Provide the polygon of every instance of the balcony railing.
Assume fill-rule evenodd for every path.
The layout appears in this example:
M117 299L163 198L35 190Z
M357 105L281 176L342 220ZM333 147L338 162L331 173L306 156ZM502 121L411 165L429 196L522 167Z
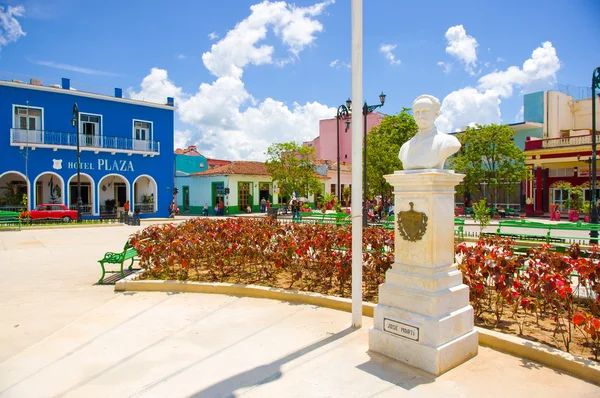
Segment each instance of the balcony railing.
M144 203L135 203L135 209L140 211L140 213L154 213L154 204Z
M156 154L160 153L160 144L158 141L144 140L140 140L124 137L106 136L79 134L81 150L94 150L128 152L130 151L145 152ZM70 147L75 148L77 144L77 134L65 132L41 130L11 129L10 139L11 145L18 146L43 147Z
M81 213L84 215L91 215L92 213L92 204L82 204L81 209ZM77 210L77 206L76 204L72 204L68 206L70 210Z
M585 135L565 137L558 138L544 139L533 139L525 142L525 151L530 150L552 148L586 145L591 145L592 140L592 136L591 134Z

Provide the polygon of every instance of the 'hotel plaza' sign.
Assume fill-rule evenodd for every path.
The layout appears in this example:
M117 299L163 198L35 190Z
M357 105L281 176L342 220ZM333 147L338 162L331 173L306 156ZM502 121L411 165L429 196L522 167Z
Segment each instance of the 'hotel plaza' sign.
M112 171L134 171L134 169L132 161L120 160L115 160L111 161L106 159L97 159L97 163L91 162L80 162L80 170L89 170ZM63 168L63 159L53 159L53 169L58 170ZM67 162L67 169L77 169L77 162Z

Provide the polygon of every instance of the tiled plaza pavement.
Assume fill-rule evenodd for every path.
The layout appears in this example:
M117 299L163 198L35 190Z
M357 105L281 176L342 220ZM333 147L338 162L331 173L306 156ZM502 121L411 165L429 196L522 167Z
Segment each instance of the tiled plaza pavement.
M97 261L107 251L122 248L126 237L140 227L110 227L0 232L0 397L7 397L199 397L329 397L456 396L599 397L600 388L557 371L482 347L476 358L437 378L369 352L367 333L372 321L365 317L362 330L349 329L350 314L334 310L267 300L203 294L115 293L111 285L94 285L100 274Z

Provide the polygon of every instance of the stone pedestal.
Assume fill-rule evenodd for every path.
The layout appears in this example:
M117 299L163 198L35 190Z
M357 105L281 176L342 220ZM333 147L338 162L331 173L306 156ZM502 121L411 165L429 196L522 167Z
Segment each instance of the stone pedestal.
M400 171L384 177L394 187L396 220L395 233L395 262L386 275L386 283L380 286L378 303L374 312L374 325L369 334L369 346L371 351L377 352L424 370L435 375L440 375L476 355L478 351L478 336L474 328L473 308L469 304L469 289L462 282L462 275L454 263L454 198L455 186L461 182L464 176L448 170L428 169ZM411 211L411 201L414 212L423 213L427 217L425 234L417 233L417 241L408 240L400 233L398 225L399 212ZM411 218L419 221L422 216L413 214L403 217L406 226Z

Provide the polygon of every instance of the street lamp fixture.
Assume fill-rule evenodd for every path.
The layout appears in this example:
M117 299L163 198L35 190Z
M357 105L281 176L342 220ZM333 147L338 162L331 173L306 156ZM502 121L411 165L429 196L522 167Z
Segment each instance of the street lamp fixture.
M344 131L347 132L350 126L351 106L352 101L349 98L346 102L346 105L340 105L337 110L336 120L337 130L337 196L338 204L341 200L341 185L340 174L341 170L340 163L340 120L344 118L346 126Z
M78 107L77 103L74 103L72 111L73 115L71 122L73 127L76 127L76 139L77 171L77 204L76 202L77 210L77 221L79 224L82 220L81 209L82 204L81 193L80 168L80 148L79 125L79 114Z
M379 96L380 104L374 105L368 105L366 101L364 102L363 109L363 119L364 123L363 136L363 227L367 227L367 204L366 206L367 198L367 176L366 172L367 170L366 166L367 154L367 118L368 114L373 112L376 109L383 106L385 102L386 95L382 91Z
M596 89L600 89L600 67L598 67L593 71L592 86L592 146L591 167L591 192L590 215L591 223L598 224L597 189L597 151L596 110ZM590 232L590 243L598 243L598 230L594 230Z

